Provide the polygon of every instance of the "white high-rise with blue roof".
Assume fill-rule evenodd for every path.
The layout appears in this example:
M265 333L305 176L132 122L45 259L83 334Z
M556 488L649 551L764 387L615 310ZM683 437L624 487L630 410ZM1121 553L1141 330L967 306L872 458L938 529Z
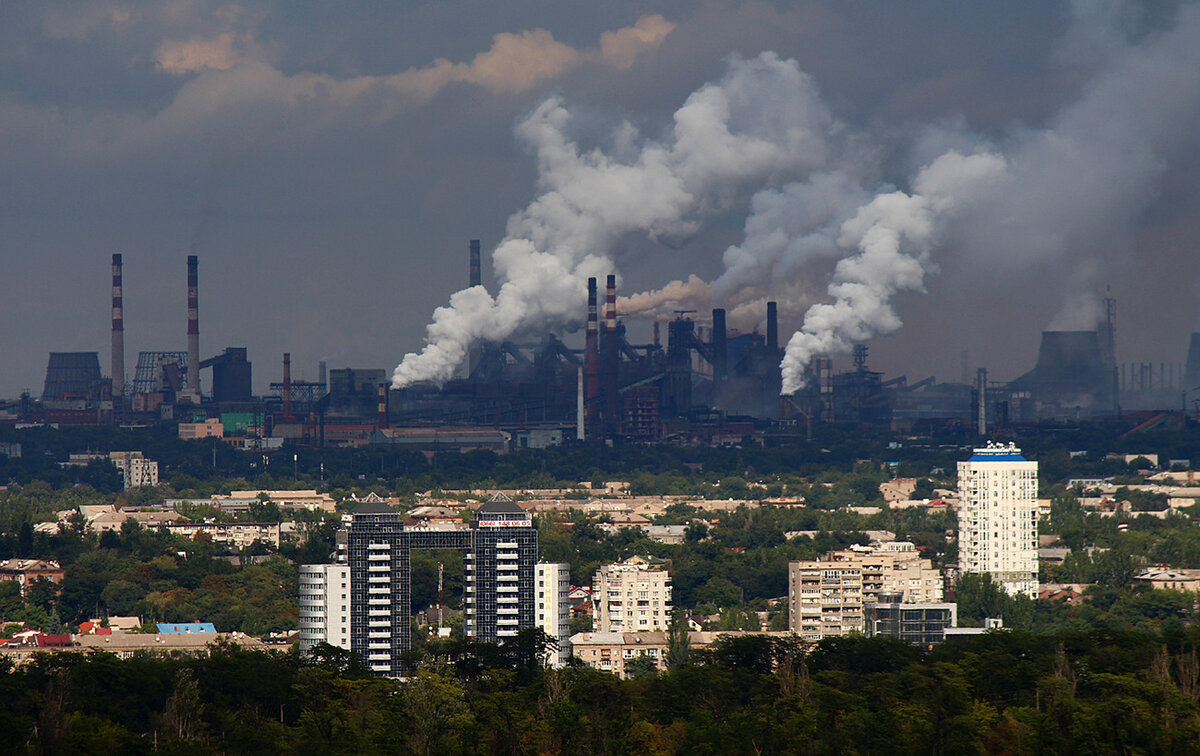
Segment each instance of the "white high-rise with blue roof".
M1037 537L1037 462L1025 460L1017 446L990 443L985 447L975 449L970 459L958 464L958 484L960 496L958 515L959 570L961 574L986 573L1010 595L1022 594L1036 598L1038 586Z

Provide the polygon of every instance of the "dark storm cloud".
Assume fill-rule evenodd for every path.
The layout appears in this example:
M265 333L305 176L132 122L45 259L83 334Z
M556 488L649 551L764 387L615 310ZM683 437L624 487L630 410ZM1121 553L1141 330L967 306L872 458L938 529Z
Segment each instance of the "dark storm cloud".
M1041 129L1081 95L1113 56L1172 27L1177 19L1172 5L1099 4L1116 12L1083 14L1059 4L673 2L651 7L641 3L428 2L396 4L175 1L154 4L98 0L0 5L0 247L13 285L0 310L6 322L0 395L39 386L49 350L107 350L107 254L125 252L127 351L181 348L184 341L184 257L195 240L201 260L202 349L207 355L230 343L249 346L261 390L286 350L301 377L314 377L316 363L391 368L402 354L419 347L431 312L465 281L465 239L481 237L489 250L502 240L507 217L535 197L536 167L512 128L550 94L558 94L600 145L624 119L651 135L660 132L691 91L720 76L731 52L748 58L771 49L812 75L833 116L870 139L860 158L863 176L901 185L922 161L914 146L934 123L945 131L938 144L961 135L1002 141L1015 127ZM928 296L901 297L898 311L907 326L873 347L877 367L925 373L971 341L979 364L1020 363L1076 275L1033 260L997 275L1006 290L965 295L978 255L940 259L943 274L927 277ZM1108 251L1086 282L1101 281L1111 265L1138 259L1116 294L1141 301L1171 278L1151 270L1161 264L1188 274L1195 189L1169 169L1127 219L1128 252ZM666 252L643 240L626 240L625 290L653 288L693 271L714 277L726 246L739 240L744 203ZM603 49L601 34L629 29L653 13L675 26L631 58ZM1140 322L1173 321L1164 349L1194 325L1195 291L1149 305ZM815 298L825 289L817 270L797 284ZM1034 300L1013 312L1013 292ZM1003 315L970 311L982 301ZM1138 323L1133 301L1120 312ZM1067 259L1087 261L1086 248Z

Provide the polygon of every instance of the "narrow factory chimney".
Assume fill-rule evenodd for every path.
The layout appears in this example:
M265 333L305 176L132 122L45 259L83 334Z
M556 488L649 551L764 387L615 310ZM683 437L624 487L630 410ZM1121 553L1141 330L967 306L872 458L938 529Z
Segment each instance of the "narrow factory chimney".
M284 353L283 358L283 391L282 402L283 421L289 423L293 421L292 412L292 391L290 369L290 353Z
M978 397L977 418L977 428L979 436L984 437L988 436L987 422L987 399L986 395L987 379L987 372L986 368L979 368L977 372L977 393Z
M474 239L469 241L469 286L478 286L482 285L481 272L481 263L480 240Z
M722 308L714 308L712 312L712 328L711 345L713 376L713 390L714 398L719 394L725 379L727 362L726 310Z
M772 351L778 351L779 347L778 336L778 326L777 303L773 301L767 301L767 348Z
M381 430L388 428L388 404L387 383L382 383L378 385L378 406L377 427Z
M111 363L112 395L115 409L120 410L123 406L124 384L124 361L123 306L122 254L112 254L112 310Z
M597 290L597 279L591 276L588 280L588 304L585 349L585 371L586 375L585 398L587 418L586 423L587 434L595 436L598 432L600 391Z
M606 415L605 420L608 433L614 435L620 432L620 413L618 383L618 340L616 310L616 290L615 275L607 275L605 313L604 405Z
M577 395L576 418L576 436L577 440L582 441L586 439L585 430L585 400L584 377L584 367L580 365L577 372Z
M199 379L200 368L199 363L198 288L198 257L190 254L187 259L188 270L187 313L188 355L186 393L198 402L200 394Z

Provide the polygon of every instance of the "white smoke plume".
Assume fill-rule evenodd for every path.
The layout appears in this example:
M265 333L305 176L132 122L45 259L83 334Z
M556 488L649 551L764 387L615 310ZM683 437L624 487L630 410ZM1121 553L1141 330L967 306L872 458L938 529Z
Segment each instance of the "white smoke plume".
M1112 42L1113 34L1100 35L1104 64L1075 103L1063 109L1044 129L1018 132L1005 142L1002 159L995 151L966 157L956 150L947 151L917 176L914 194L882 193L841 225L836 246L854 248L856 254L838 262L828 292L833 301L812 306L806 314L801 329L789 341L781 367L785 395L803 387L805 367L813 355L831 356L849 351L853 343L891 332L901 325L890 299L901 290L921 290L934 243L962 252L980 272L1053 260L1076 271L1094 269L1098 252L1120 255L1139 215L1155 196L1157 186L1200 122L1200 6L1181 6L1173 28L1148 36L1138 44ZM756 217L747 222L747 241L726 253L727 272L714 286L714 298L742 287L757 287L779 275L776 266L785 261L801 262L832 251L828 231L837 214L805 236L782 230L800 213L785 204L783 217L772 222L769 209L760 225ZM1090 298L1068 294L1055 324L1061 327L1093 328L1099 313ZM962 133L945 135L949 144L982 143L977 137ZM786 252L806 237L814 243L808 255Z
M842 224L836 243L840 247L857 251L837 264L828 292L834 301L815 305L806 312L802 328L789 339L781 365L783 394L790 394L805 386L805 371L813 356L848 353L855 343L896 330L902 324L890 302L897 291L922 289L931 245L955 209L992 187L1006 175L1005 159L989 152L967 156L950 151L922 170L914 182L916 192L910 195L898 190L878 195Z
M583 150L567 136L571 115L559 99L548 99L517 127L517 133L536 153L541 193L529 206L509 219L505 238L493 253L494 268L501 287L494 299L480 287L455 292L448 305L437 309L427 330L427 344L421 352L407 354L393 373L393 386L401 388L419 381L443 382L451 377L473 340L503 340L518 332L567 327L580 321L588 276L604 275L615 268L610 251L622 236L636 232L655 238L676 238L694 233L702 217L725 208L748 185L761 185L773 178L803 175L826 164L837 125L819 97L814 81L793 62L766 52L752 59L731 58L726 76L695 91L675 113L673 127L661 140L640 140L632 126L624 125L619 133L623 160L597 149Z

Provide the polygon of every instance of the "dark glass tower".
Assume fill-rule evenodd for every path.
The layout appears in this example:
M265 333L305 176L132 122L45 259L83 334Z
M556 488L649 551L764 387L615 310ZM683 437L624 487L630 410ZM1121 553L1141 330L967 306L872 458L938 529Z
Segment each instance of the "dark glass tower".
M471 529L443 531L405 531L399 514L383 503L362 503L353 511L346 538L350 581L351 649L360 655L370 670L381 675L398 675L402 673L401 655L411 647L411 574L410 549L455 549L465 552L465 595L466 635L480 641L494 642L536 625L535 589L536 581L537 533L529 514L500 493L476 512L476 521Z

